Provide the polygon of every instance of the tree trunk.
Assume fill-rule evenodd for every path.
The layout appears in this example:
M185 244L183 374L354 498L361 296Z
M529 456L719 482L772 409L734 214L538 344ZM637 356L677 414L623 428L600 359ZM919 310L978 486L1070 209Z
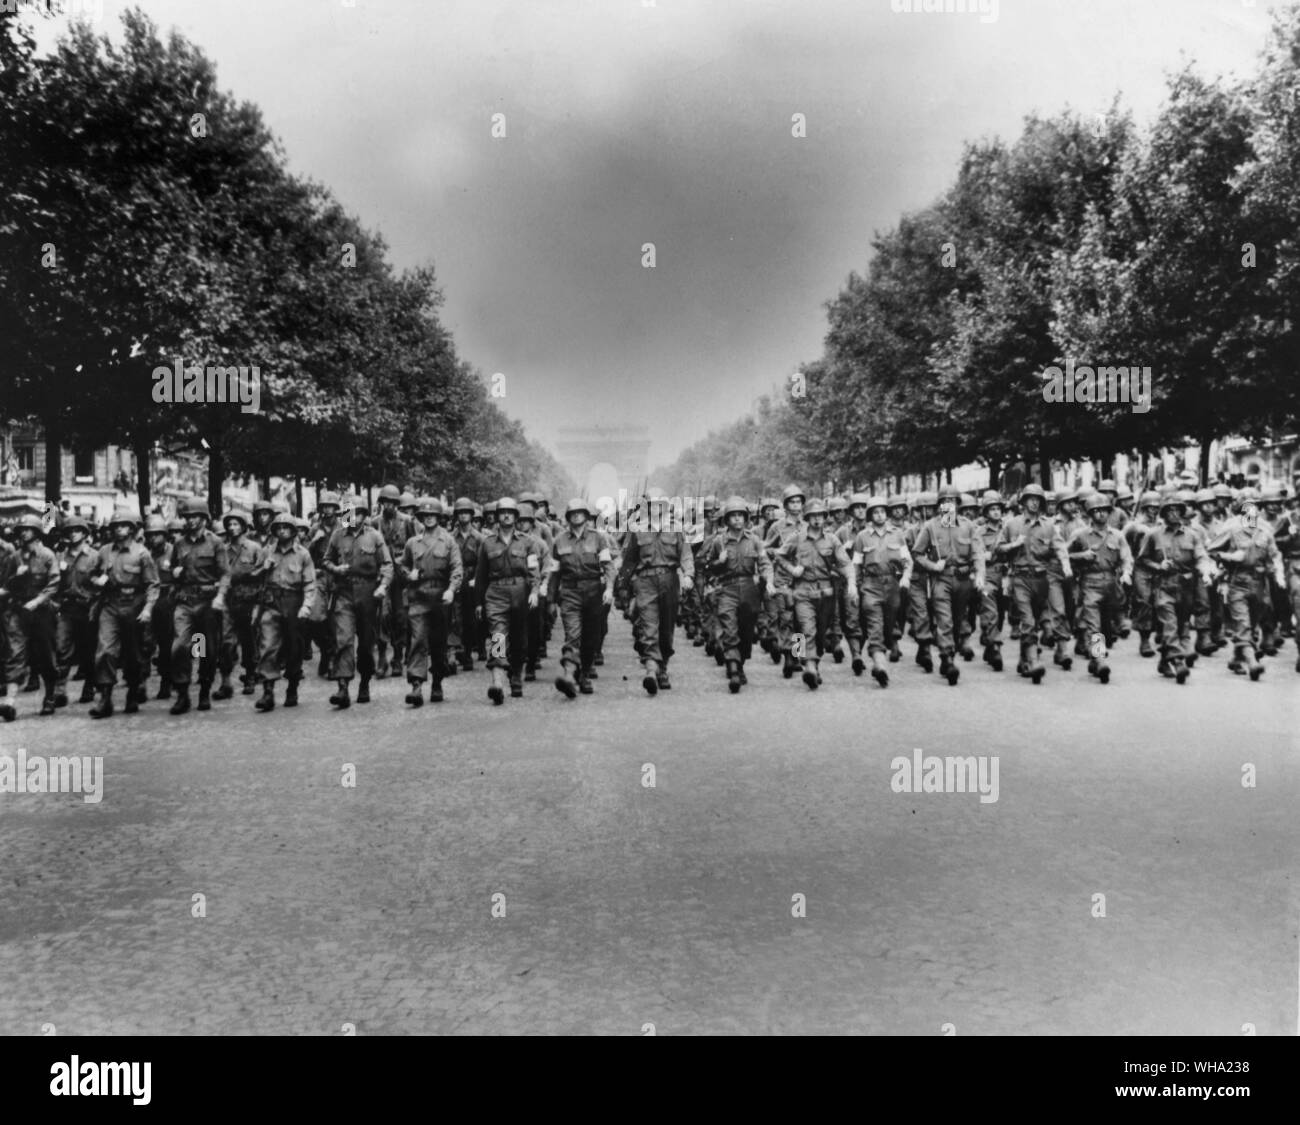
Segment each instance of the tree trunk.
M1000 458L996 457L992 457L988 459L989 475L989 489L999 491L1001 490L1001 484L1000 479L1002 466Z
M223 513L223 498L222 489L225 473L224 459L220 446L210 440L208 452L208 507L214 523L219 524Z
M296 476L294 488L295 492L295 515L301 517L304 513L303 486L303 482L301 476Z
M62 429L59 419L52 415L44 420L44 429L46 453L45 458L45 501L59 502L62 492Z
M1039 451L1040 479L1041 485L1046 492L1052 490L1051 465L1047 450L1045 446L1040 446Z
M137 493L141 518L143 520L148 513L152 500L151 494L152 476L152 444L140 435L136 435L132 447L136 461L137 483Z
M271 494L270 473L258 474L259 492L259 499L268 500L271 498Z
M1200 483L1202 488L1209 487L1210 453L1210 448L1214 439L1212 435L1203 434L1200 443Z

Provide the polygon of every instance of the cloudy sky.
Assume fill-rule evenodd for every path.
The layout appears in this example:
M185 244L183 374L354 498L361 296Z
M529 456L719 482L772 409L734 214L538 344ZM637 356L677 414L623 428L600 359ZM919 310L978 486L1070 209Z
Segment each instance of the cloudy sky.
M389 244L398 267L434 263L446 296L445 317L463 355L487 374L506 374L504 408L548 445L564 425L646 425L656 465L743 413L822 349L825 303L868 259L871 234L933 199L951 181L964 140L1015 135L1028 112L1103 111L1117 92L1143 121L1161 104L1165 74L1190 58L1209 74L1248 73L1267 34L1267 0L999 0L992 21L977 14L898 12L881 0L351 0L139 0L163 30L175 26L215 60L221 85L260 106L297 171L323 182ZM103 0L102 28L115 36L120 4ZM655 244L655 269L641 265L644 243ZM492 117L504 113L506 137L492 137ZM806 118L806 137L791 136L796 113Z

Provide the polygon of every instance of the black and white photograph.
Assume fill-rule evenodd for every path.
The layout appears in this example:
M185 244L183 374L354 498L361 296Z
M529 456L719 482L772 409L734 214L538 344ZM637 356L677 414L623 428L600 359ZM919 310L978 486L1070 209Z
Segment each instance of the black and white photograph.
M34 1077L40 1092L148 1105L162 1065L114 1044L225 1037L1082 1037L1140 1044L1092 1075L1107 1101L1249 1099L1248 1044L1300 1030L1300 5L1252 0L0 0L0 1035L41 1038L59 1061ZM1143 1037L1208 1038L1186 1056L1140 1049Z

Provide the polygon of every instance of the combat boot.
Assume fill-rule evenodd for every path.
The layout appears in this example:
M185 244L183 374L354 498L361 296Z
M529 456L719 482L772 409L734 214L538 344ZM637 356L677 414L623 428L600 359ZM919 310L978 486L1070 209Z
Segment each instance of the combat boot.
M268 712L274 709L276 705L274 695L274 681L267 680L263 685L263 693L260 699L258 699L254 705L256 710L260 712Z
M504 673L501 668L490 668L490 684L487 693L493 705L501 705L504 701Z
M1187 666L1183 657L1179 656L1174 658L1171 662L1174 670L1174 678L1179 685L1184 685L1190 674L1190 670Z
M1140 631L1140 645L1139 650L1140 656L1147 658L1151 658L1157 655L1151 643L1151 631Z
M359 689L356 698L357 704L366 704L370 702L370 694L369 690L371 677L363 676L360 679Z
M536 663L531 662L525 665L524 674L524 682L536 682L536 671L537 667Z
M805 684L811 691L817 688L820 681L817 668L817 662L812 659L805 659L803 662L803 668L802 679Z
M1246 646L1244 651L1245 661L1245 666L1252 682L1257 682L1264 672L1266 667L1259 661L1258 657L1252 647Z
M861 676L865 670L865 663L862 658L861 647L861 642L852 639L849 641L851 657L851 666L855 676Z
M457 655L457 660L461 668L465 671L474 671L474 662L473 657L468 649L460 649Z
M1065 672L1071 670L1073 661L1068 649L1069 640L1059 639L1056 643L1054 657L1053 656L1054 663L1061 667Z
M521 677L519 668L509 670L508 679L511 698L523 698L523 689Z
M27 680L21 690L23 693L34 692L40 687L40 677L35 671L31 671Z
M960 674L960 670L955 661L954 654L945 653L941 653L940 674L948 680L950 686L956 686Z
M932 657L929 650L930 646L930 642L918 642L918 648L915 660L917 664L928 674L934 672L934 666Z
M234 693L233 687L230 681L230 673L226 672L221 672L221 683L215 692L210 693L212 698L218 701L223 701L231 698ZM202 702L203 694L201 689L200 705L198 709L203 710Z
M898 640L896 639L891 642L891 646L889 652L889 662L896 663L901 660L902 655Z
M399 679L403 677L404 671L404 663L403 654L396 651L395 650L390 668L390 675L394 678Z
M188 685L178 685L175 691L175 699L169 711L170 714L174 716L183 714L187 712L191 709L191 702L189 694ZM111 699L109 704L111 708Z
M1001 641L990 642L988 661L993 671L1000 672L1004 669L1003 660L1001 653Z
M666 661L658 670L656 675L657 685L660 690L670 690L672 685L669 679Z
M155 700L166 700L172 697L172 685L168 679L162 678L160 681L159 687L155 696Z
M88 712L93 719L99 719L111 716L114 711L112 696L113 689L110 685L99 689L99 701Z
M250 674L246 674L241 677L241 694L246 696L255 694L256 686L256 677Z
M578 679L578 689L581 694L588 695L594 694L594 689L591 683L591 677L594 673L589 669L585 669L580 672Z
M388 677L390 673L390 668L388 655L386 648L379 654L374 676L376 678L383 679ZM360 699L358 695L358 703Z
M317 674L318 678L325 679L330 678L330 661L324 651L322 651L317 670Z
M883 655L879 650L871 653L872 661L872 665L871 675L882 688L888 687L889 681L889 676L885 664Z
M965 662L971 662L974 658L974 652L968 636L962 640L960 648L960 654Z
M42 716L54 715L56 711L55 697L51 694L46 694L43 699L39 714Z
M430 698L430 703L436 703L443 702L442 677L431 677Z
M838 641L830 646L830 650L833 661L837 664L843 663L844 657L844 653Z
M1195 647L1195 651L1198 656L1209 656L1214 654L1216 647L1207 630L1200 630L1197 634L1197 641Z
M4 683L0 683L0 720L7 722L13 722L16 717L16 712L8 697L8 686Z
M1076 633L1073 655L1080 657L1087 657L1089 654L1085 632L1081 630Z
M287 684L285 698L283 704L285 708L297 707L299 703L298 696L298 687L299 681L296 679L290 679Z
M95 688L91 679L88 675L83 682L83 687L78 702L82 704L92 702L95 698ZM164 682L164 686L169 686Z
M728 687L731 694L738 694L740 690L741 686L738 661L729 660L726 664Z
M345 680L338 680L338 690L329 697L330 704L341 710L349 708L352 702L349 690L349 681Z
M645 674L642 681L643 688L650 696L654 696L658 693L657 664L654 660L647 659L644 663Z
M1018 666L1018 674L1030 678L1035 685L1041 684L1046 670L1039 659L1038 647L1032 635L1027 637L1022 635L1021 642L1021 656Z
M139 685L134 685L127 683L125 690L124 714L133 714L139 712L139 705L140 701L138 693Z
M199 695L197 705L197 710L202 711L207 711L211 709L212 692L210 683L201 682L199 688Z
M572 664L563 660L560 672L556 677L554 683L556 688L569 699L575 698L577 693L577 685L571 674Z

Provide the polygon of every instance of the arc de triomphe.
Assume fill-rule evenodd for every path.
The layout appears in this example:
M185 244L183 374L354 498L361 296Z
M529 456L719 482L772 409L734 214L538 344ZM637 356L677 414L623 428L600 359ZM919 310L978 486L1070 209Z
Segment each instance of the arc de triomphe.
M605 507L604 498L608 498L611 506L619 503L621 489L629 499L639 486L644 487L648 470L648 453L651 442L647 427L566 427L559 430L556 446L557 458L589 501Z

